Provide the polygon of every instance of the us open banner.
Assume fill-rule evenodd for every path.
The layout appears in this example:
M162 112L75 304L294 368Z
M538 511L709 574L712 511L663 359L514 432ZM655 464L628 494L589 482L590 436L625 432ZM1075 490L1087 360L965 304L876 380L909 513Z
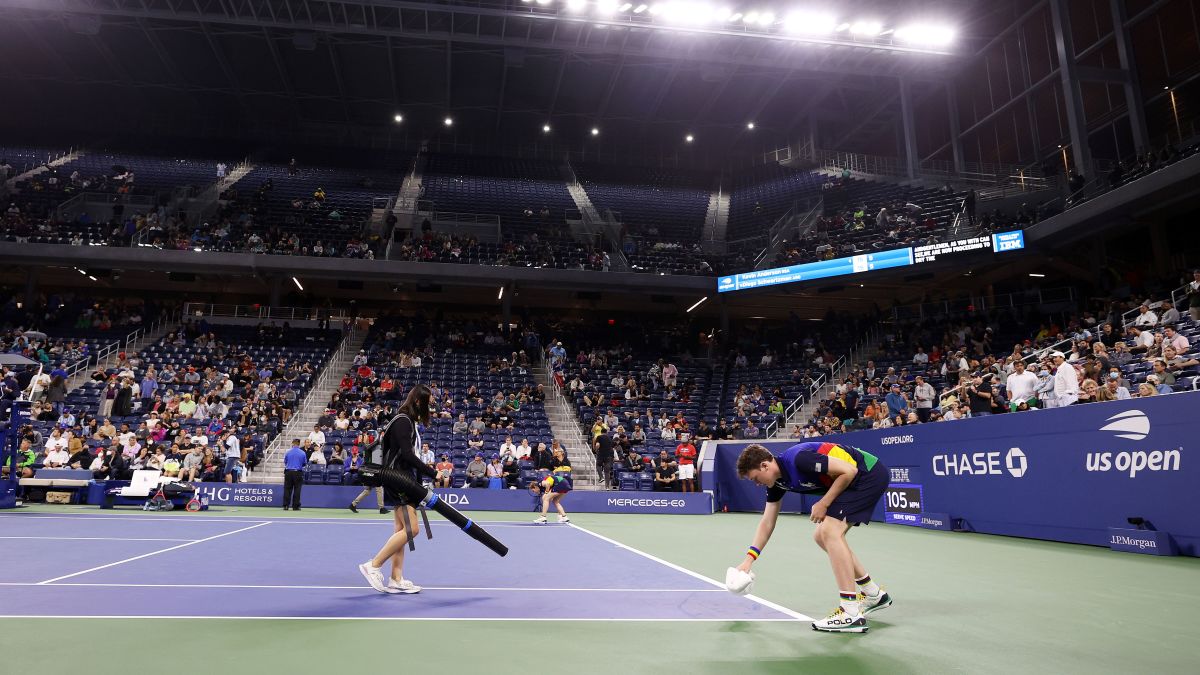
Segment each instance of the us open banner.
M1200 556L1200 414L1200 391L1141 399L842 434L821 439L856 446L875 454L890 468L894 494L878 506L875 519L896 522L915 521L919 514L947 516L978 532L1109 546L1110 528L1133 528L1139 520L1170 535L1182 555ZM713 491L717 509L744 511L761 510L764 502L764 489L736 477L736 458L747 442L706 443L702 484ZM784 510L803 511L817 498L788 495ZM782 451L799 440L765 443L773 451ZM910 507L915 499L920 509Z

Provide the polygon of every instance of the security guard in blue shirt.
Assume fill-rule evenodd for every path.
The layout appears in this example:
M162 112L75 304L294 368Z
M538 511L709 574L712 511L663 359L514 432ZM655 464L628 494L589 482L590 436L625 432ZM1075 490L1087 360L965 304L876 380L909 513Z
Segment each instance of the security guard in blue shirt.
M307 456L301 448L299 439L293 439L291 448L286 453L284 459L284 482L283 505L284 510L292 509L297 511L301 509L301 491L303 483L303 471L307 463Z

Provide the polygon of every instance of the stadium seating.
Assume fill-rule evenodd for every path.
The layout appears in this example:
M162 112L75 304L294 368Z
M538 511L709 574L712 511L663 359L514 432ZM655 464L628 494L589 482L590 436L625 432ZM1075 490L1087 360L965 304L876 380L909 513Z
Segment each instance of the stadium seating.
M379 428L399 404L407 391L417 383L437 383L442 395L433 405L440 412L421 433L423 442L428 443L436 457L447 453L457 469L452 478L458 486L465 482L465 468L470 457L481 451L487 458L498 452L506 436L512 436L514 444L520 446L525 439L533 449L541 442L550 447L553 439L543 402L537 400L535 379L528 368L513 362L514 352L507 343L487 345L473 342L474 335L460 325L443 325L429 336L436 336L436 349L421 349L423 330L406 322L389 321L385 319L376 322L369 333L359 360L366 363L352 367L338 393L326 409L330 418L344 411L354 421L350 429L327 431L325 453L329 457L335 444L341 443L347 452L362 430ZM468 447L468 434L455 433L452 428L461 413L467 422L486 414L491 400L498 392L527 394L518 409L511 412L512 428L486 428L481 435L483 446L478 450ZM405 354L419 354L420 367L406 366ZM408 339L387 337L387 332L401 328ZM384 391L380 386L387 379L395 385L391 392ZM467 395L472 388L478 390L482 403Z
M422 178L423 198L432 204L435 211L471 214L498 214L506 239L517 239L535 232L553 237L564 229L566 210L576 207L555 164L547 161L438 154L431 154Z
M271 253L349 257L366 257L362 229L370 218L374 199L396 196L403 181L403 174L398 172L314 167L300 167L293 176L286 165L269 164L256 167L240 180L235 198L219 215L228 233L224 235L201 233L200 244L206 247ZM314 197L319 188L323 190L324 198L318 202ZM313 252L319 244L320 253Z
M826 177L813 172L788 168L777 164L767 164L732 173L733 183L730 193L730 206L727 239L731 242L765 234L768 229L798 201L817 196Z
M49 172L21 182L17 186L24 208L45 217L55 206L82 191L101 192L126 191L131 194L156 197L159 203L166 203L176 188L187 187L198 191L216 182L216 160L166 158L141 155L114 153L87 154L59 166ZM133 172L132 182L117 178L127 172ZM79 176L77 182L70 179L77 171Z
M110 377L124 371L132 373L134 382L140 382L148 368L154 367L160 379L158 398L169 395L177 401L186 394L199 397L213 390L216 382L215 373L226 373L237 383L248 367L261 372L234 388L232 394L223 398L229 409L223 419L225 428L235 428L241 438L249 438L252 443L251 456L260 456L271 439L282 427L281 409L294 407L329 357L340 338L339 332L295 328L286 330L281 337L259 332L257 326L201 325L187 327L188 339L182 333L170 335L137 354L140 363L134 367L128 361L106 371ZM89 418L96 417L105 382L97 377L67 394L64 407L76 416L78 425L82 427ZM179 419L181 429L193 434L206 434L211 448L217 441L212 419ZM139 400L134 398L134 409L130 415L108 415L117 429L126 423L133 432L148 418L148 411L141 410ZM184 374L193 370L208 378L210 368L215 380L193 384L184 381ZM206 333L217 335L217 341L202 345L193 340ZM35 422L35 427L46 436L56 422ZM87 443L93 450L108 443L88 437ZM167 372L175 372L179 379L171 383L162 379ZM263 368L274 371L262 380ZM295 393L294 400L287 391Z
M621 213L621 221L630 236L651 245L658 242L695 242L699 240L714 182L714 176L703 172L616 166L586 163L581 163L573 166L591 201L601 211L610 210Z

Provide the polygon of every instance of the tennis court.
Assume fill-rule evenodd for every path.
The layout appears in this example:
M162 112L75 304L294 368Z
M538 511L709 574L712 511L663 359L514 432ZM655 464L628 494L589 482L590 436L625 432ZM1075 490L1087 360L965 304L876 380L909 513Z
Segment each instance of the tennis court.
M807 619L832 608L833 589L825 557L810 543L811 525L804 517L784 517L759 566L755 598L727 594L716 580L738 556L757 519L751 514L724 514L710 517L578 515L572 525L534 526L526 514L489 514L485 527L512 549L501 559L442 521L434 521L434 540L419 539L405 572L426 590L410 597L378 594L366 587L354 566L371 555L390 529L390 517L315 510L293 515L266 509L154 514L78 507L39 507L0 516L0 630L17 646L26 671L61 672L86 663L86 672L118 672L169 665L239 672L319 672L362 667L396 667L419 650L422 664L465 672L526 672L549 654L558 654L563 666L577 672L914 672L1192 672L1192 660L1181 647L1200 629L1200 567L1195 559L1137 556L1088 547L877 525L854 532L856 550L896 599L896 606L873 616L867 635L830 635L811 632Z

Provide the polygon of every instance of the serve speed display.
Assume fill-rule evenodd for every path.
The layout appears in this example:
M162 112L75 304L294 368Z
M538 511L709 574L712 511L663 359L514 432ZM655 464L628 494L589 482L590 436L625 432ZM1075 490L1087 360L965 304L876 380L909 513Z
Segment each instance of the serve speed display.
M884 508L885 522L913 525L920 525L923 499L922 496L922 485L894 483L889 485L884 494Z

